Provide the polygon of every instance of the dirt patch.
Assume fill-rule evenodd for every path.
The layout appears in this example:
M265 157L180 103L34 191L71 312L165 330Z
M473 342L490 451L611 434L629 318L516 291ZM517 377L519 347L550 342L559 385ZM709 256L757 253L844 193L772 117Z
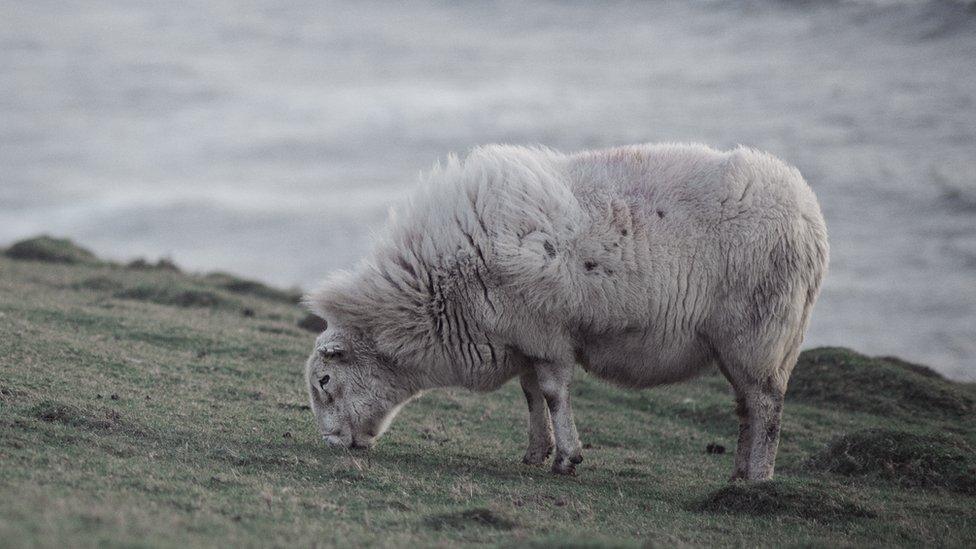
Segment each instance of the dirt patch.
M827 487L817 484L790 482L775 480L771 481L728 485L714 492L696 504L693 508L700 512L744 514L756 516L774 516L795 517L825 523L848 521L857 518L866 518L875 517L874 513L864 508L848 497L842 494L838 486Z
M211 291L170 286L138 286L114 293L116 298L154 302L158 304L182 307L204 307L208 308L223 307L231 307L236 304Z
M96 413L92 412L86 412L76 407L69 405L49 400L45 400L33 406L28 411L29 415L49 423L59 423L84 429L101 431L117 429L121 424L121 417L119 413L113 410L107 410Z
M462 529L470 527L481 527L499 530L511 530L517 527L516 522L495 511L485 508L476 508L457 512L431 516L426 518L424 522L427 526L436 530L453 529Z
M806 468L813 471L834 473L851 477L869 478L895 482L908 487L939 487L967 494L976 494L976 460L973 456L973 450L962 442L945 436L920 435L888 429L867 429L839 437L805 463Z
M41 261L70 264L83 263L93 264L99 262L96 256L90 251L75 244L67 239L59 239L43 235L34 238L21 241L14 244L5 251L5 255L13 259Z
M906 418L939 416L960 419L971 416L976 410L976 396L967 386L944 379L926 367L891 358L871 358L843 348L818 348L802 353L791 378L787 395L788 400L830 405L853 411Z

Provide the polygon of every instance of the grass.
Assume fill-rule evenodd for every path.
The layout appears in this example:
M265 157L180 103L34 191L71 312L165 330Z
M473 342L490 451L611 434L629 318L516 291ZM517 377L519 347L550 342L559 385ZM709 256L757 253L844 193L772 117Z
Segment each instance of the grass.
M768 546L799 545L968 546L976 537L976 497L965 489L973 480L971 448L976 448L975 387L944 380L926 368L889 358L869 358L845 349L816 349L803 354L788 395L776 481L757 484L728 484L737 431L726 381L716 374L685 384L639 392L618 390L581 373L574 386L574 404L586 456L576 478L554 477L546 469L521 465L526 414L517 383L485 395L456 390L435 391L408 405L378 447L367 453L331 451L320 442L305 400L301 366L315 335L298 324L307 318L288 293L223 275L191 275L169 266L121 266L91 258L73 263L9 257L0 257L0 546L110 546L459 545Z

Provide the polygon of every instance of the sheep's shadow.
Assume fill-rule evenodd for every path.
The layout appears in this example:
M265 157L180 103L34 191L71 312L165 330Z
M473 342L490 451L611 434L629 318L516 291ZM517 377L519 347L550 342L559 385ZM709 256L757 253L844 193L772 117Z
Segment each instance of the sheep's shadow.
M664 485L673 484L673 479L665 479L663 475L631 466L607 468L582 468L576 476L557 475L551 472L548 463L544 465L525 465L517 455L500 455L488 457L476 454L456 451L440 453L427 452L412 446L392 445L388 447L365 451L342 451L363 461L365 465L363 476L368 476L370 467L379 466L420 477L436 472L440 474L451 474L476 481L480 478L494 484L503 484L513 488L535 487L556 490L568 488L591 493L606 491L611 485L614 493L626 498L636 497L647 498L674 503L674 497L657 488ZM679 487L682 493L697 494L701 491L702 485Z

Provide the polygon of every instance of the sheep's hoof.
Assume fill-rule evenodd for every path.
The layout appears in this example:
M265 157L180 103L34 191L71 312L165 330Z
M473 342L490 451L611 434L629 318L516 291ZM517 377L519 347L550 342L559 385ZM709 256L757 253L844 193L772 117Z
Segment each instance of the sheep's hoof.
M552 452L552 447L551 446L543 448L527 450L522 459L523 464L530 465L539 465L543 464Z
M576 472L576 465L582 462L583 459L580 453L572 456L557 456L552 465L552 471L554 474L575 476Z

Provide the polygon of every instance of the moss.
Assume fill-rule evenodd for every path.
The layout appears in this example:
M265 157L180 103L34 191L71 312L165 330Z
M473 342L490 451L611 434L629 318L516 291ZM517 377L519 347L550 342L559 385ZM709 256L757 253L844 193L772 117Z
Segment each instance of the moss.
M844 493L839 487L807 482L775 480L763 482L732 484L719 489L697 503L695 509L701 512L712 512L742 514L757 516L780 516L801 518L823 523L847 521L856 518L864 518L876 516L873 512L864 508Z
M70 240L54 238L46 235L17 242L11 246L5 251L5 255L13 259L41 261L57 263L78 264L94 264L99 262L96 256L90 251L77 245Z
M896 359L869 357L844 348L818 348L802 353L791 378L786 399L841 408L851 411L906 418L939 416L957 418L970 417L976 410L976 399L969 387L946 380L927 368Z
M921 435L889 429L866 429L838 437L807 461L805 465L809 470L849 476L893 481L908 487L940 487L967 494L976 494L976 460L973 456L973 450L964 443L944 435Z
M206 280L217 285L219 287L236 294L247 295L293 304L298 304L302 294L297 290L283 290L271 287L259 282L240 278L230 274L219 272L207 274Z

